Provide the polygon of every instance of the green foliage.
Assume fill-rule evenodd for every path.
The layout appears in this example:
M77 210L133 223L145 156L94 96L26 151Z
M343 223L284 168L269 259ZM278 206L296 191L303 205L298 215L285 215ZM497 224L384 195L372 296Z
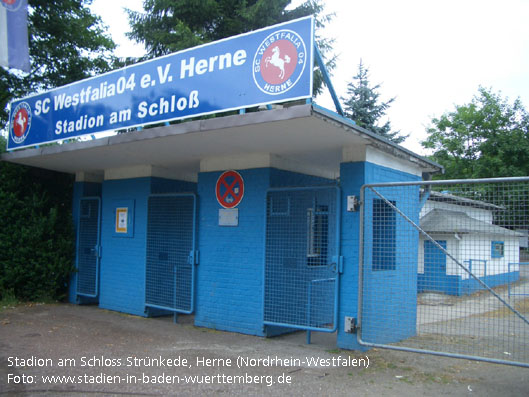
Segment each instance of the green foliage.
M261 28L312 14L316 15L316 29L320 29L331 20L332 15L320 15L324 8L319 0L309 0L296 8L287 10L291 0L153 0L145 0L144 5L144 12L128 11L132 30L128 35L133 39L144 44L147 51L147 58L157 57L181 50ZM316 35L316 39L324 57L328 54L332 47L332 41ZM314 81L315 92L319 93L322 88L322 82L321 73L317 70ZM332 56L327 62L327 67L330 71L335 66L335 60Z
M353 77L353 81L348 84L347 89L347 98L340 98L344 103L344 108L345 116L355 121L357 125L380 135L396 143L402 143L408 136L400 135L400 131L391 131L390 120L386 121L383 125L379 125L379 121L386 115L386 111L396 98L392 98L386 102L381 102L379 93L380 83L374 86L370 86L369 77L369 69L363 65L362 61L360 60L357 74Z
M432 158L446 168L444 178L479 178L529 175L529 115L518 98L512 104L491 90L480 87L478 93L470 103L460 106L456 106L454 111L443 114L440 118L433 118L431 125L427 130L428 138L422 142L423 147L433 150Z
M12 100L36 92L70 83L110 69L113 58L111 52L115 47L113 41L108 37L104 33L100 18L92 14L87 6L91 4L91 0L29 0L28 15L28 27L31 70L29 74L0 68L0 121L6 124L8 116L6 106Z
M21 300L61 299L64 295L67 281L72 269L74 246L74 236L70 209L71 205L72 177L63 174L0 162L0 246L0 300L11 294Z
M0 162L0 269L0 300L13 296L21 300L59 299L64 296L69 275L73 269L74 237L71 215L72 178L66 175ZM27 74L12 70L0 69L0 121L7 122L7 103L16 98L75 81L109 70L114 59L110 52L115 46L111 39L105 36L99 17L92 15L88 7L92 0L29 0L28 28L30 39L31 72ZM0 152L4 151L6 141L2 138L0 144Z
M18 299L15 296L13 289L10 289L0 294L1 298L0 299L0 312L4 309L15 306L19 303Z

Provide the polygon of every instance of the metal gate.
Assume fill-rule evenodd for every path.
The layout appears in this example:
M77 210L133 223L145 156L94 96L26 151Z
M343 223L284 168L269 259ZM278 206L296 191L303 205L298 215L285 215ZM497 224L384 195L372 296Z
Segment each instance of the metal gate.
M162 309L180 313L192 313L194 309L194 287L196 256L195 245L196 199L194 194L162 194L160 195L151 195L148 200L147 246L146 255L146 290L145 303L146 307Z
M264 324L309 330L331 332L335 331L337 323L338 291L341 262L339 255L339 240L340 226L337 215L340 210L339 191L337 187L273 189L268 190L266 204L266 244L265 253Z
M361 190L361 211L358 340L364 345L529 367L529 268L525 264L528 258L529 202L529 178L497 178L490 179L392 183L364 185Z
M90 297L98 297L99 273L100 251L100 197L88 197L80 199L80 207L77 246L77 296Z

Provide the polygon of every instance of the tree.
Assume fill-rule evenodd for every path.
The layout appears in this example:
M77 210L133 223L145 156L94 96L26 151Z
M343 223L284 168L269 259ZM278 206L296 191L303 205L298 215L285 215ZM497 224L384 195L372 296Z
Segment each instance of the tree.
M380 102L378 89L380 88L380 84L371 87L369 80L369 69L363 65L362 60L360 60L357 74L353 77L353 81L347 85L347 98L340 98L344 103L344 111L346 116L354 121L357 125L380 135L398 144L403 142L408 136L400 135L400 131L391 131L390 120L386 121L383 125L379 125L379 121L386 115L386 111L394 101L394 97L385 102Z
M157 57L191 47L221 39L312 14L316 15L316 29L321 28L332 19L332 15L321 15L323 7L319 0L309 0L294 9L287 9L291 0L200 0L145 0L144 5L144 12L128 11L132 30L128 35L133 39L144 44L147 51L147 58ZM316 35L316 39L324 56L331 50L332 41ZM318 70L314 80L315 93L319 93L322 89L322 81L321 74ZM330 71L335 66L335 58L331 57L325 64Z
M46 298L57 299L64 296L67 281L72 270L75 237L71 218L72 176L63 174L0 162L0 262L0 299L11 296L24 300L33 300ZM28 74L0 68L0 119L4 124L8 120L7 103L13 99L85 78L110 69L113 57L110 52L114 47L114 43L104 35L100 19L91 13L87 7L92 0L29 0L28 19L31 70ZM5 148L5 139L0 136L0 154Z
M432 159L436 161L445 167L445 173L444 178L478 178L529 175L529 115L518 98L512 104L498 93L494 93L491 89L481 87L470 103L460 106L456 106L454 111L445 113L439 118L433 118L430 126L427 130L428 138L421 143L423 147L433 151Z
M59 299L65 296L67 282L73 269L74 237L71 215L72 176L8 163L0 161L0 246L0 300L11 296L21 300ZM0 153L4 151L6 141L0 136Z
M0 119L3 123L7 122L7 103L14 99L22 97L32 93L67 84L111 69L113 58L111 51L116 47L113 41L105 35L100 18L92 14L88 7L92 0L29 0L28 13L28 28L31 71L27 74L0 68Z

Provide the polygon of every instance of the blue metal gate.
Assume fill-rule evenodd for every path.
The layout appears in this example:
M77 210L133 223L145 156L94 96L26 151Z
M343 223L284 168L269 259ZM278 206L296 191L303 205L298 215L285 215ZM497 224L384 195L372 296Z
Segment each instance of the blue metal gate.
M77 244L77 296L90 297L98 297L100 250L100 197L88 197L80 199L80 208Z
M340 210L339 191L336 187L308 188L270 189L267 194L266 252L265 257L264 324L318 331L335 332L337 324L338 288L341 259L339 255L339 221L337 216Z
M146 260L146 292L145 303L146 307L162 309L180 313L192 313L194 309L194 284L196 259L195 243L196 199L194 194L150 195L148 203L147 245Z
M529 318L524 292L529 291L529 279L522 277L519 264L525 253L521 245L527 242L527 235L518 231L529 229L529 177L509 178L394 182L364 185L360 191L360 226L358 312L356 328L358 342L364 346L382 348L529 367ZM511 296L507 285L511 281L516 281L515 287L521 295Z

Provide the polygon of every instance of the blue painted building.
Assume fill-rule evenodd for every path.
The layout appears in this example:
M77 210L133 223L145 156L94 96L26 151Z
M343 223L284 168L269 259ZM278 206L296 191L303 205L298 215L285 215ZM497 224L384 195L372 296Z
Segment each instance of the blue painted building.
M9 153L2 156L7 161L76 174L73 209L78 238L76 257L77 273L71 276L70 299L72 303L96 303L102 308L143 316L177 313L193 314L197 326L261 336L271 336L295 330L337 332L337 347L360 348L346 321L358 317L359 211L350 205L353 196L358 198L361 186L368 183L421 180L425 175L441 171L438 165L357 126L337 114L311 104L300 105L164 126L94 140ZM364 335L373 323L371 341L388 342L415 335L414 311L403 312L398 332L375 334L385 320L385 303L383 299L365 308L363 317ZM417 269L417 263L401 263L397 257L386 271L372 271L364 276L384 292L385 285L409 274L400 270L405 266ZM402 297L403 301L416 302L417 282L403 282ZM397 222L393 242L397 248L410 236L402 236ZM419 193L416 202L405 201L416 208L416 221L419 217ZM379 209L374 205L365 208L367 218ZM379 233L384 223L365 233ZM416 247L406 247L418 254L418 238ZM378 250L369 248L376 257Z

